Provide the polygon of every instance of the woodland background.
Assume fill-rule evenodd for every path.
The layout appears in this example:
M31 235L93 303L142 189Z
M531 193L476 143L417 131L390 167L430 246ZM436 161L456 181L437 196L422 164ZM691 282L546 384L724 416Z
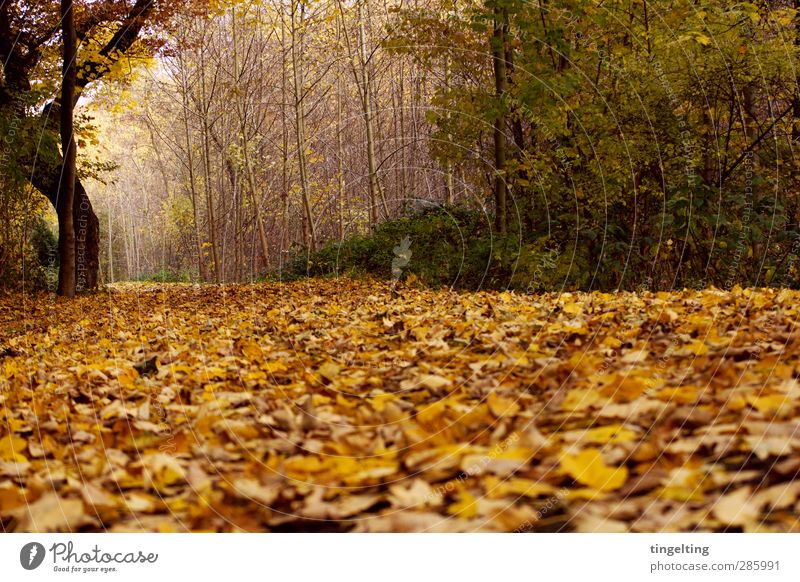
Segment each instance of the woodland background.
M89 236L101 282L142 279L226 282L367 271L389 277L396 246L407 236L412 258L403 271L433 284L544 289L671 288L675 286L796 285L798 278L798 170L795 149L800 133L797 1L741 2L670 0L559 1L219 0L209 2L78 2L75 6L78 33L78 199L91 201ZM60 163L57 118L49 110L60 88L58 2L3 1L0 11L0 50L5 64L0 95L0 134L3 140L0 181L0 280L4 286L52 286L57 269L56 222L48 201Z

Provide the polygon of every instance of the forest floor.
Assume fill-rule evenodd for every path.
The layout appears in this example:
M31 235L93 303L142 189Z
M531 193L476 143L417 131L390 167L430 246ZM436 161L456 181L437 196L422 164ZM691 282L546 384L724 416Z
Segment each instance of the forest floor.
M0 294L0 524L5 531L743 531L800 531L800 364L799 293L785 290L681 291L670 293L560 294L458 293L355 280L312 280L295 283L224 286L121 284L97 295L64 302L47 295Z

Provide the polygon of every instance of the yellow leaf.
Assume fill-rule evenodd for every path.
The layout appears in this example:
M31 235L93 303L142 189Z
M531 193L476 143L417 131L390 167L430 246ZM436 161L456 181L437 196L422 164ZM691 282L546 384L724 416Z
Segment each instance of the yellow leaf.
M699 340L695 340L685 348L690 352L695 355L699 356L706 355L709 351L709 350L705 343Z
M565 495L566 499L571 501L575 500L590 501L602 499L606 498L606 493L603 491L591 488L574 488L568 490Z
M597 403L602 399L600 393L592 389L577 389L569 392L561 405L562 410L575 411L579 411L584 410Z
M471 519L477 515L478 507L477 501L475 499L471 494L463 490L459 495L459 501L450 505L447 510L450 514L463 519Z
M487 497L492 499L500 498L508 495L525 496L531 498L555 494L556 490L553 486L546 483L520 478L501 479L495 476L487 476L484 482Z
M287 459L284 464L285 470L291 474L298 474L303 475L323 471L328 468L328 464L322 459L316 456L297 456Z
M452 383L450 379L437 375L432 375L429 374L421 376L419 383L423 386L430 389L434 390L448 386Z
M439 400L421 409L417 415L417 420L425 424L429 423L441 416L446 408L446 404L444 400Z
M160 491L165 488L176 484L185 480L186 474L184 470L176 458L170 455L159 453L154 454L145 455L142 461L145 469L145 478L155 489Z
M602 395L612 399L617 402L629 402L638 398L645 390L648 387L644 380L635 376L619 374L615 376L614 380L600 390Z
M695 40L700 44L703 46L707 46L711 44L711 39L707 36L703 34L699 33L695 33Z
M246 339L241 339L236 342L236 346L246 358L257 363L263 361L263 353L259 344L252 340Z
M629 442L634 441L637 437L637 433L619 424L595 428L587 430L581 437L580 441L584 443L588 443L605 444L611 442L615 443L622 442Z
M336 404L346 409L352 409L359 405L359 401L355 399L349 399L340 393L336 393Z
M289 370L282 362L278 361L272 361L264 364L261 367L262 370L268 373L283 372Z
M339 374L341 370L340 366L339 366L332 362L327 362L318 368L318 372L322 377L331 382L333 382Z
M8 434L0 438L0 459L7 461L25 463L28 459L22 454L27 446L27 441L20 437Z
M386 407L387 403L398 398L398 395L393 393L382 393L384 394L379 394L369 400L369 401L373 408L377 412L382 412Z
M780 416L784 416L791 413L793 406L793 401L787 395L781 394L775 394L766 396L749 396L746 401L763 414L772 414Z
M493 391L488 394L487 403L490 411L495 417L500 418L504 416L514 416L519 412L520 407L513 399L500 396L495 392Z
M673 501L686 502L690 501L701 502L705 499L702 491L697 489L690 489L685 487L665 486L658 490L659 497Z
M561 469L568 475L583 485L602 491L608 491L620 488L627 481L628 471L626 467L610 467L606 465L599 450L590 448L573 455L568 453L561 458Z
M18 487L11 485L0 487L0 513L6 513L24 504L26 500L22 492Z
M679 387L665 388L659 391L655 395L655 397L661 400L677 404L691 404L696 402L699 397L697 388L690 386L681 386Z

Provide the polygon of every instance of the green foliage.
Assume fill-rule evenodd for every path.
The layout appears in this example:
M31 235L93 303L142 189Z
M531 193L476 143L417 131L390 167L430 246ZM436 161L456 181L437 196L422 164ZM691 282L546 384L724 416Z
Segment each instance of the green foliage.
M170 283L185 283L193 281L190 273L186 271L176 271L168 269L164 269L155 273L143 275L133 278L134 281L143 282Z
M47 205L46 199L34 191L28 184L32 169L26 161L35 159L39 167L54 164L57 148L53 132L48 130L42 131L42 119L26 117L20 112L31 105L32 95L26 95L0 108L0 287L18 287L22 285L34 289L51 289L53 273L57 273L58 266L55 235L44 218Z
M486 214L464 207L427 207L401 219L380 224L371 234L354 236L341 242L331 242L314 254L297 248L284 270L270 274L271 279L293 280L304 277L354 276L370 275L387 279L413 277L432 287L507 289L538 292L561 290L671 288L679 277L683 286L696 287L709 285L730 286L744 281L764 285L796 286L800 264L800 231L789 225L785 210L765 197L755 201L746 191L728 194L723 205L718 190L701 188L691 194L685 189L670 193L661 212L644 212L643 233L637 236L626 224L629 209L620 204L610 205L604 222L594 215L577 226L569 213L552 217L550 234L519 230L504 237L493 235ZM753 257L766 253L775 258L760 269ZM709 231L715 233L713 246L704 238ZM679 264L678 275L672 268Z
M272 274L271 278L290 280L308 276L320 277L348 275L372 275L387 279L412 277L430 286L469 289L483 288L528 290L569 289L589 288L589 271L586 256L564 252L552 246L548 238L525 242L517 234L499 238L493 235L486 214L461 206L439 207L429 206L400 219L379 224L371 234L354 236L341 242L330 243L316 253L309 254L304 250L298 251L283 271Z
M36 289L53 289L57 281L59 264L58 245L58 235L45 220L37 219L29 239L31 251L28 264L28 277Z
M515 251L498 251L505 244L495 245L486 282L511 280L514 288L531 281L536 288L557 288L561 282L582 288L671 288L677 286L755 284L796 285L800 211L796 196L800 182L793 150L791 106L798 89L790 55L796 53L795 11L777 3L731 3L718 0L656 0L602 3L586 0L566 0L556 3L524 3L513 0L488 0L454 8L445 6L403 11L404 21L395 27L389 47L419 47L409 53L423 66L435 70L446 62L452 78L434 97L435 112L429 115L439 141L431 152L443 164L462 164L476 142L482 148L478 153L491 177L492 121L504 114L511 152L504 173L510 186L512 231L522 233ZM505 53L514 61L507 92L498 101L490 60L477 56L491 53L493 20L500 13L507 14L509 42ZM551 281L537 281L537 259L545 246L559 256ZM485 236L468 248L487 244ZM503 261L517 260L516 269Z
M30 244L33 250L35 258L41 266L55 267L56 273L58 265L58 238L57 233L52 230L46 221L40 219L36 221L31 233L30 240Z
M27 289L42 290L52 290L57 279L58 267L57 235L46 221L34 213L27 226L22 219L21 223L10 224L15 234L0 242L0 288L16 288L24 285Z

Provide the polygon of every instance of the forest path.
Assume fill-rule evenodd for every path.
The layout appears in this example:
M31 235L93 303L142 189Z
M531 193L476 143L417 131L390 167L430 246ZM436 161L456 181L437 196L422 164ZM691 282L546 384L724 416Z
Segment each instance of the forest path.
M354 530L359 531L681 531L696 530L797 531L800 512L800 385L800 334L796 328L799 293L785 290L755 290L523 295L422 290L389 283L340 279L278 284L216 286L121 284L106 293L66 302L43 296L0 295L0 525L8 531Z

